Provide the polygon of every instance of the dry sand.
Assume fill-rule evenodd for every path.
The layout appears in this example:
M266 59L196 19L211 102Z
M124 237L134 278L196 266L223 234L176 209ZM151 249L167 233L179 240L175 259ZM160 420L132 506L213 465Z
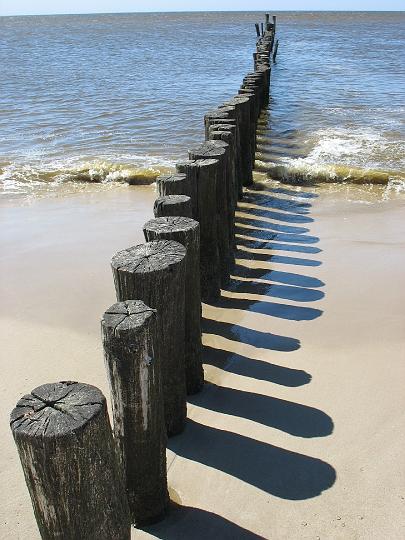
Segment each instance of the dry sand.
M271 186L265 191L252 193L239 210L238 243L240 247L233 285L217 306L204 307L204 354L208 384L202 393L190 400L188 425L184 434L170 440L168 455L171 496L177 503L167 520L145 531L133 531L133 538L192 539L334 539L405 539L405 394L402 387L405 375L405 292L403 273L405 262L405 197L382 201L380 188L288 188L293 194L271 191ZM8 426L8 414L19 397L41 383L69 379L92 383L108 393L99 336L99 317L115 299L108 260L115 251L142 241L141 225L150 217L154 195L152 187L137 187L33 201L27 206L9 205L2 210L1 296L2 300L1 461L0 538L34 540L39 538L16 450Z

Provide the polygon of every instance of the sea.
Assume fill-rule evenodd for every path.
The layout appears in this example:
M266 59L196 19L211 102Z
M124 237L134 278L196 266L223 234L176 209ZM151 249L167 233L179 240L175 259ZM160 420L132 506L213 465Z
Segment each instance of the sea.
M195 13L115 14L0 17L0 197L9 199L44 196L70 190L85 190L87 185L111 186L153 182L157 175L174 170L176 161L186 158L188 149L204 140L203 115L236 94L245 74L252 70L256 36L254 23L263 21L264 14L251 12L205 12ZM277 19L278 54L272 69L270 105L260 119L255 175L284 182L378 184L396 192L405 191L405 12L275 12Z

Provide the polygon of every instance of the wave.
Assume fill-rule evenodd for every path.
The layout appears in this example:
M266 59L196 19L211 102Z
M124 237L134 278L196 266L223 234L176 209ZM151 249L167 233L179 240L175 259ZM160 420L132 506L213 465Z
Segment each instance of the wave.
M285 133L260 135L255 165L257 170L276 180L300 183L342 183L392 185L405 187L405 176L403 164L404 144L398 134L386 132L382 133L373 128L327 128L308 133L297 132L291 139L286 140Z
M159 175L172 172L176 164L172 161L151 156L135 156L127 155L112 159L96 159L85 161L76 158L31 164L15 162L0 162L0 185L5 192L22 192L35 189L35 187L54 186L67 182L90 183L113 183L118 182L133 185L145 185L152 184Z
M256 170L267 173L267 175L276 180L287 181L305 182L309 183L313 182L322 183L346 182L358 184L375 184L386 185L390 182L405 182L405 174L400 171L387 171L376 169L366 169L340 164L317 164L303 163L279 164L255 160L255 166Z

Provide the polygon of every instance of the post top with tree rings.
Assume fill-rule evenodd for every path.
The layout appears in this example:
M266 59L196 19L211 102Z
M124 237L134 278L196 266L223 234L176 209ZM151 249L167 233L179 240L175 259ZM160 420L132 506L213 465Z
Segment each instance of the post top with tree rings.
M118 272L136 273L142 274L169 269L183 260L186 254L186 248L180 243L170 240L160 240L146 243L131 247L115 254L111 262L113 269Z
M229 145L230 144L226 141L232 141L234 136L234 134L227 129L211 129L210 127L210 134L211 140L218 142L225 143L228 147ZM221 138L221 136L224 136L224 139ZM224 145L223 148L227 148Z
M182 170L186 167L195 167L197 166L195 162L195 160L184 160L176 163L176 168L178 168L178 170ZM188 176L184 173L179 173L179 175L186 177Z
M167 175L161 175L157 177L156 182L161 182L165 181L166 182L184 180L186 179L186 175L182 173L173 173L175 174Z
M234 133L236 130L236 126L233 124L221 123L217 123L219 124L214 124L210 126L210 130L215 131L228 131L232 133Z
M161 217L152 219L145 223L144 230L152 231L162 233L172 233L191 230L192 229L197 229L199 226L199 222L191 218L175 216L168 216L166 217Z
M69 381L65 381L38 386L29 394L22 397L11 413L10 424L15 439L22 439L41 438L45 439L60 438L70 435L87 424L90 419L97 416L106 406L105 398L99 389L90 385Z
M234 109L231 107L223 107L208 112L205 116L207 118L225 118L227 117L227 113L232 112Z
M225 148L221 145L213 143L217 141L207 141L207 142L196 148L189 150L189 155L193 158L197 159L201 159L207 157L214 157L212 158L223 156L225 153Z
M156 199L154 203L154 213L155 217L172 216L177 216L192 217L192 203L191 198L187 195L178 194L180 195L168 195L162 196Z
M102 326L112 331L115 336L121 335L127 332L131 332L136 329L142 328L147 320L156 313L156 310L150 308L140 300L127 300L127 301L116 303L106 310L102 319Z
M210 140L206 141L206 144L210 146L214 149L218 148L222 148L226 150L228 148L229 144L224 141L220 140Z
M258 72L258 70L252 72L248 72L244 78L244 79L252 77L255 78L260 78L262 77L262 73Z
M218 160L216 159L197 159L193 161L195 165L200 168L207 168L211 167L219 165L218 164Z
M215 126L219 124L228 126L230 128L234 128L232 129L236 130L236 120L234 119L223 118L217 119L211 119L209 123L208 128L214 127Z
M228 103L232 105L236 105L245 103L249 102L249 97L241 96L235 96L226 103Z
M186 195L178 194L180 195L168 195L160 197L155 201L157 202L164 201L166 205L167 204L171 204L186 203L190 200L190 197ZM185 176L187 175L182 175Z
M250 90L252 89L240 88L238 91L240 95L251 97L254 97L255 95L254 91Z

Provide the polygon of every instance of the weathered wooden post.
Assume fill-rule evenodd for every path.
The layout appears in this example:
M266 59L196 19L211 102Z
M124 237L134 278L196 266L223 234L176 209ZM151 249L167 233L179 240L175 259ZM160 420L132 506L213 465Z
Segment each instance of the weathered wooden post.
M260 35L260 30L259 25L260 24L256 23L255 22L256 34L259 39Z
M169 436L180 433L184 429L186 417L186 391L184 357L184 309L185 261L186 251L183 245L172 241L158 241L135 246L119 252L114 256L111 263L113 272L116 292L118 302L133 299L140 299L148 306L157 310L157 331L159 338L157 342L155 354L161 367L164 402L164 413L167 432Z
M237 91L241 95L254 95L254 108L255 112L254 117L256 123L261 109L261 105L259 97L259 91L258 86L258 82L248 81L243 82L241 88Z
M250 145L251 159L251 163L254 164L256 145L256 137L257 119L259 115L259 110L257 96L252 88L242 88L238 90L238 94L249 98L250 110L250 134L249 139Z
M209 129L211 125L214 121L218 121L222 122L227 119L232 120L236 123L235 109L230 106L223 106L223 107L210 111L204 115L205 135L205 139L209 141Z
M226 149L222 146L227 143L222 144L218 141L207 141L199 147L189 150L189 156L190 160L212 159L217 159L216 192L216 207L217 235L221 273L221 284L224 286L229 283L231 262L230 255L228 219L228 189L227 182L228 180L226 166L227 164Z
M197 220L200 224L200 281L202 301L208 303L214 302L220 298L221 273L218 244L216 188L218 163L217 159L204 159L200 160L190 160L177 164L178 169L185 173L192 178L196 188L196 197L193 203L193 218Z
M258 67L258 72L260 72L263 74L262 85L263 92L262 96L263 102L263 108L267 107L269 103L270 78L271 73L271 69L269 65L269 64L265 65L262 65Z
M154 213L155 217L174 216L192 217L192 210L191 197L184 195L166 195L168 196L160 197L155 200L154 207Z
M273 62L276 62L276 60L279 44L279 40L277 39L275 46L274 52L273 55Z
M250 98L241 95L237 95L225 104L235 107L238 112L241 152L241 159L243 175L242 183L245 186L251 185L253 181L252 176L252 170L251 141L250 106Z
M205 136L206 140L209 140L209 130L211 125L219 123L229 123L236 126L235 139L235 145L236 151L235 156L236 184L238 187L237 198L242 198L242 183L243 175L242 162L241 139L239 117L238 112L235 107L225 105L215 110L211 111L205 115L204 119L205 125Z
M40 533L43 540L111 539L130 540L130 519L122 472L116 447L109 422L105 398L99 389L89 385L73 382L60 382L40 386L20 399L11 414L10 425L17 447Z
M155 345L159 338L156 331L156 312L139 300L128 300L113 305L104 314L101 322L105 361L109 378L111 393L114 424L114 435L117 443L126 481L126 489L130 510L132 523L137 527L156 522L162 518L169 502L167 483L166 460L166 445L167 439L164 419L163 398L161 380L161 369L154 351Z
M159 176L156 180L157 189L159 196L174 195L186 195L192 198L193 194L192 186L189 178L184 174L177 173L175 174L167 175L163 175Z
M238 188L236 184L236 126L232 124L215 124L210 125L209 136L209 140L221 140L228 144L227 154L228 162L227 166L228 178L227 184L228 190L228 202L229 200L228 208L230 211L230 215L232 215L236 206L238 197Z
M231 126L226 124L213 124L210 128L210 140L218 140L226 142L228 146L227 151L227 173L228 177L227 182L227 187L228 191L227 195L228 199L227 213L229 239L230 259L231 268L233 267L235 259L233 251L235 247L234 224L235 212L238 196L238 189L236 185L235 152L235 126Z
M200 229L198 221L185 217L162 217L148 221L143 228L146 241L165 240L173 240L185 246L186 252L185 303L185 369L187 393L193 395L202 389L204 381L204 376L202 364L201 319L200 261Z
M264 22L260 23L261 27L261 36L264 36L264 23L262 23Z

